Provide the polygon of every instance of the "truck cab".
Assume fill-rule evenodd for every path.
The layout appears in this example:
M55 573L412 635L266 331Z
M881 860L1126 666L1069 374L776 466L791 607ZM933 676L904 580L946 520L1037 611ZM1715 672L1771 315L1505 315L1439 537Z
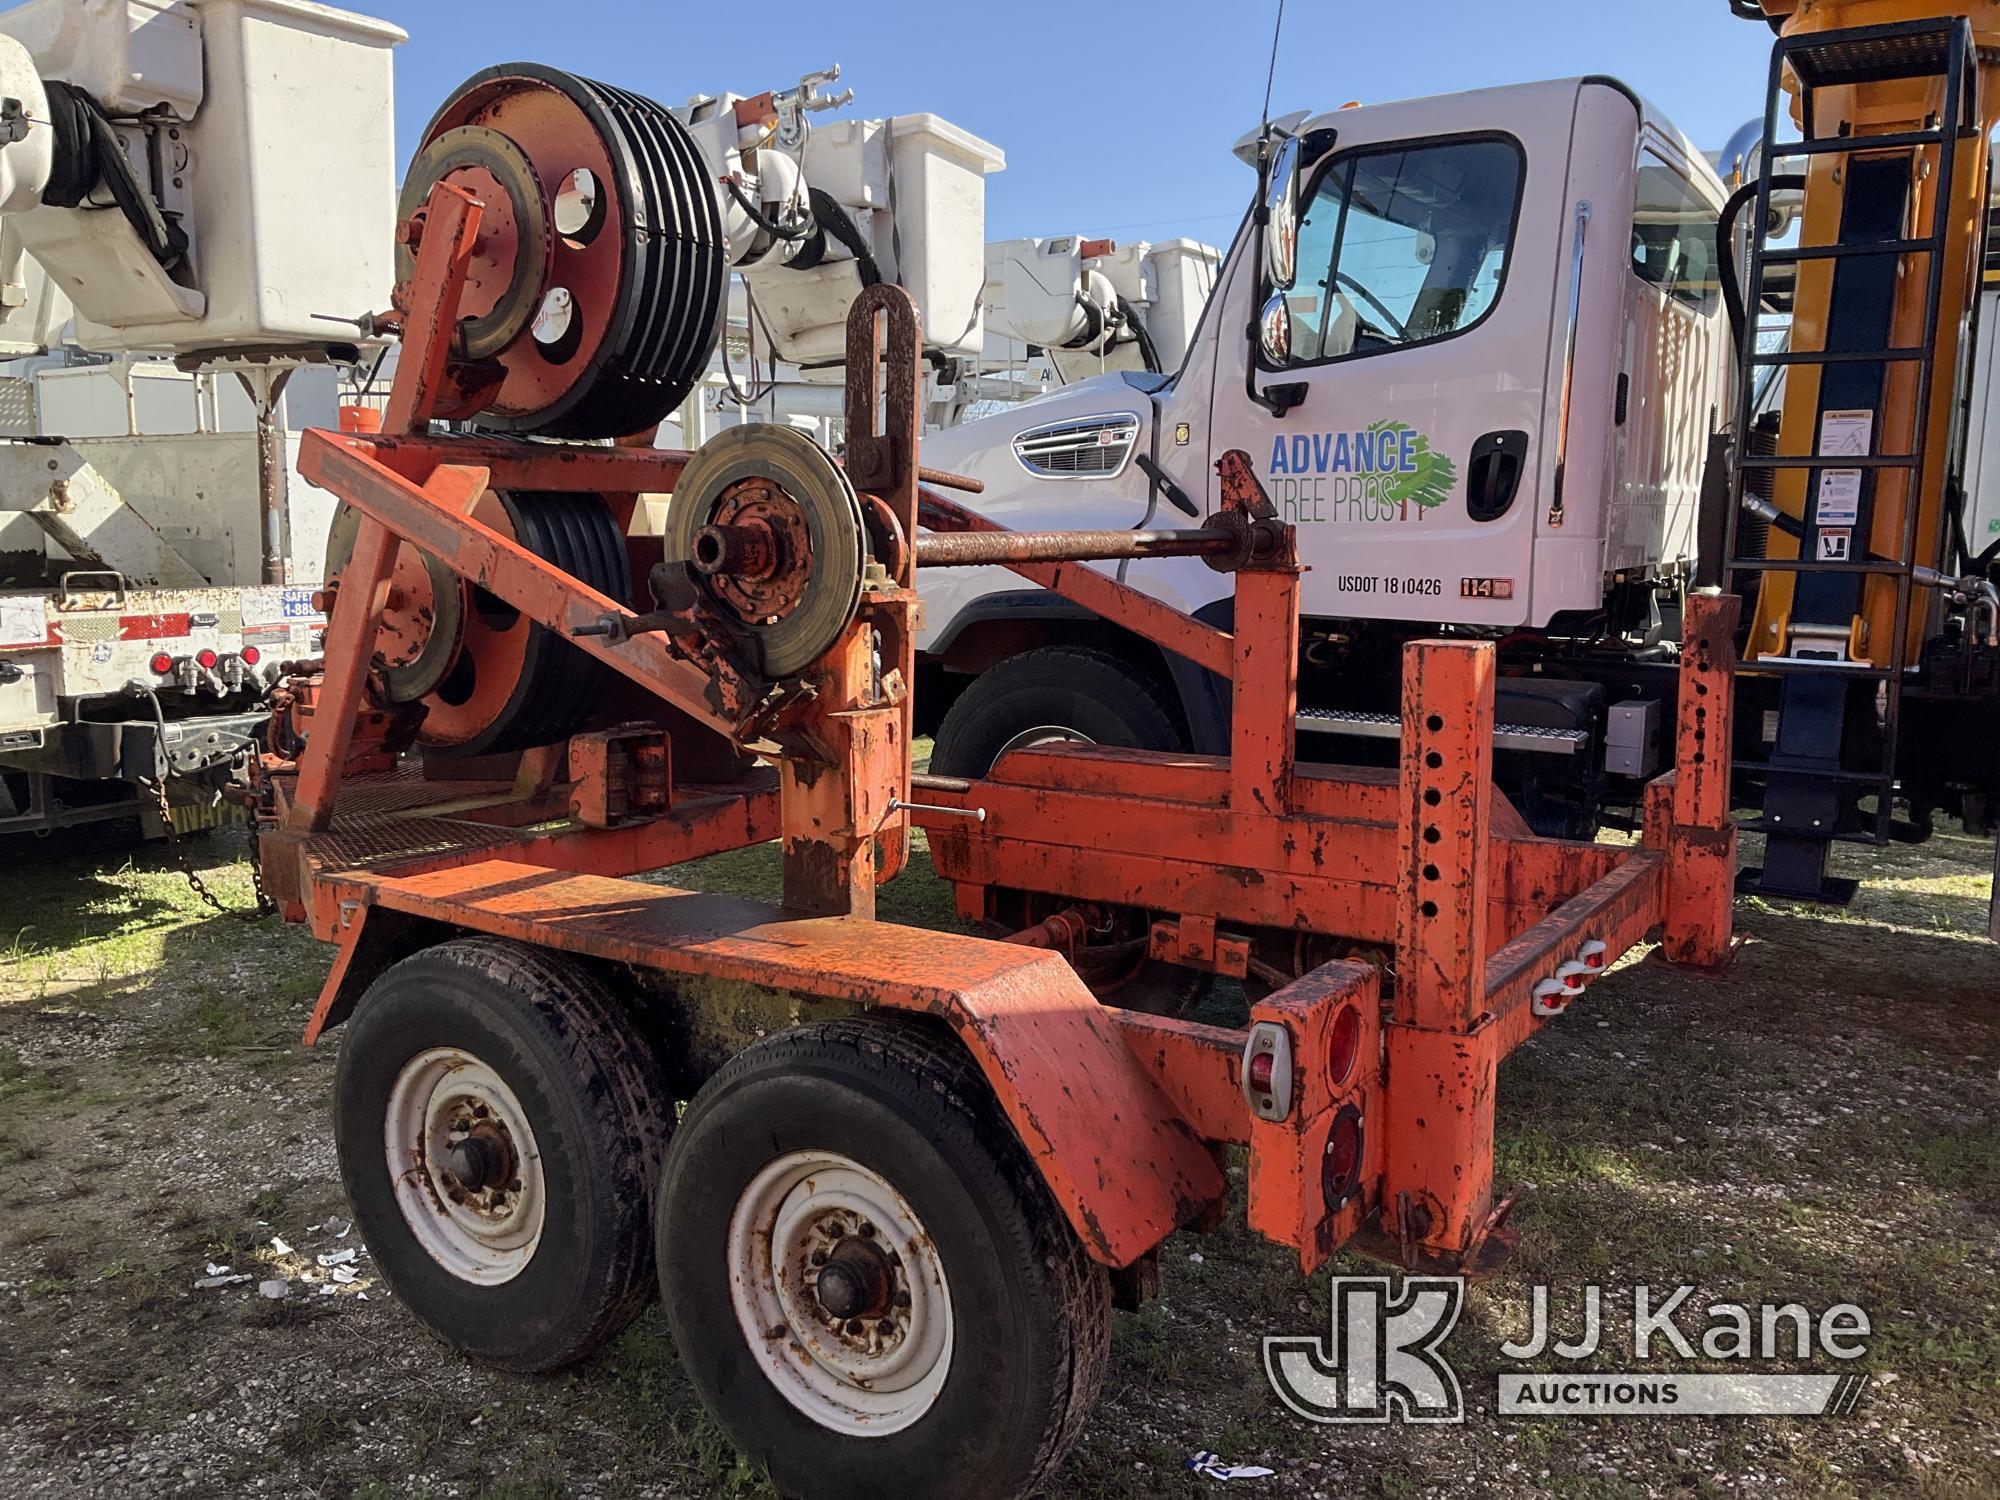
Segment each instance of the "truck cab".
M1215 461L1230 449L1248 453L1271 500L1297 528L1305 565L1301 729L1353 737L1392 735L1400 643L1441 629L1493 638L1516 650L1499 708L1510 750L1563 761L1562 780L1651 771L1607 749L1630 683L1593 680L1661 653L1694 558L1698 499L1710 437L1722 421L1732 354L1717 273L1716 222L1725 190L1700 152L1632 90L1608 78L1577 78L1289 117L1274 127L1296 143L1296 173L1282 189L1296 218L1296 267L1287 286L1274 286L1257 213L1239 230L1182 367L1171 375L1111 372L926 441L931 464L984 482L976 507L1014 529L1190 526L1219 507ZM1001 569L927 574L925 659L953 704L939 731L937 770L981 775L1005 749L1059 736L1211 752L1226 744L1226 698L1190 665L1126 638ZM1126 563L1121 576L1181 609L1224 623L1231 582L1196 558Z

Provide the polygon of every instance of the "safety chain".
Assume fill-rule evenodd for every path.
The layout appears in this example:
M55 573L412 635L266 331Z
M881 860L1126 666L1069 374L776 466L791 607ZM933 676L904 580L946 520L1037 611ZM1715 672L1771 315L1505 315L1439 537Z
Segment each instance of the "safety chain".
M190 887L201 900L218 913L248 922L258 922L281 909L269 899L263 884L260 865L253 848L250 864L255 904L248 912L227 907L211 892L186 852L174 823L166 777L164 773L156 779L148 778L141 783L153 792L158 813L171 854ZM127 692L146 699L158 734L157 754L167 756L167 727L164 711L156 692L148 685L135 681L128 685ZM248 745L238 749L232 759L232 771L241 770L254 750Z
M279 912L278 906L270 900L263 884L260 862L252 851L251 877L255 901L252 909L242 910L226 906L210 889L191 861L175 827L166 781L161 779L147 782L155 795L158 814L162 822L169 849L181 873L198 898L219 914L254 923Z

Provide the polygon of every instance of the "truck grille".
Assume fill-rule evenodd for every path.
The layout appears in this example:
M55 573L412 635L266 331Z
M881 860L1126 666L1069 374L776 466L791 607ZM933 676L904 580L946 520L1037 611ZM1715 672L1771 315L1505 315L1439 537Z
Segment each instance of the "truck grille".
M1129 413L1054 423L1019 434L1012 447L1018 460L1030 474L1053 479L1081 479L1113 476L1121 472L1133 453L1140 427L1139 419Z

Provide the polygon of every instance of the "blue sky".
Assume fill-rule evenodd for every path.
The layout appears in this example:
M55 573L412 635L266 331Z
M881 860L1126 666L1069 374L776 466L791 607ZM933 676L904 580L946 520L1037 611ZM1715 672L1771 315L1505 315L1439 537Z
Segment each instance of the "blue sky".
M1258 119L1276 0L1107 0L1097 4L1043 0L873 0L857 5L768 0L756 5L649 0L348 0L412 32L399 60L399 135L406 158L433 108L465 77L489 63L533 59L599 77L677 105L696 92L756 93L837 61L857 94L852 113L934 112L1003 147L1008 170L989 180L989 236L1069 233L1155 240L1182 233L1214 241L1231 233L1250 192L1248 172L1229 155L1229 145ZM1762 27L1733 19L1724 0L1331 0L1290 0L1272 110L1384 100L1582 73L1613 73L1651 97L1706 149L1717 149L1738 124L1760 111L1771 38Z

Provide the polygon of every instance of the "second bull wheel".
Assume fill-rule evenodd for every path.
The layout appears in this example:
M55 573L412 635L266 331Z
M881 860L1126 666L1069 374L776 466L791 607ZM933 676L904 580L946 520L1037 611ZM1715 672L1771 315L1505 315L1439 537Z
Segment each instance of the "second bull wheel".
M465 291L463 347L468 357L497 363L505 378L477 423L493 431L569 439L619 438L654 428L679 405L705 368L719 336L727 275L720 213L699 148L679 121L651 99L538 64L508 64L481 72L457 90L429 125L405 185L400 215L409 220L440 181L464 189L483 205L482 230ZM398 277L407 282L416 267L414 253L403 251Z
M614 671L479 586L469 584L455 654L429 698L421 738L426 745L468 756L503 753L557 742L587 727L617 683ZM487 497L473 516L609 598L627 603L632 593L630 561L622 532L604 498L594 494L509 492Z

